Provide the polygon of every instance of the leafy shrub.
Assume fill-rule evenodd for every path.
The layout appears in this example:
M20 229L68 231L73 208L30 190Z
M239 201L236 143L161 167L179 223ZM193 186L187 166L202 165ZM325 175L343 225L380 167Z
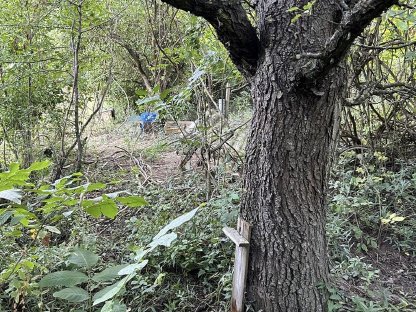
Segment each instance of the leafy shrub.
M82 175L78 173L65 177L50 184L41 181L39 185L31 183L31 176L36 172L46 171L49 165L49 161L33 163L28 169L20 169L18 164L12 164L9 170L0 174L0 197L3 201L0 210L0 227L2 237L0 266L4 268L0 273L0 284L6 295L2 300L13 302L13 306L22 308L28 304L41 294L37 286L36 280L39 275L47 271L47 267L57 259L55 266L61 266L63 259L61 255L66 253L69 249L64 245L56 247L65 241L62 237L64 231L69 231L63 227L69 219L83 218L86 214L97 218L103 216L114 218L119 210L118 206L139 207L147 204L143 197L131 195L124 191L97 196L97 192L102 190L107 186L102 183L83 183Z

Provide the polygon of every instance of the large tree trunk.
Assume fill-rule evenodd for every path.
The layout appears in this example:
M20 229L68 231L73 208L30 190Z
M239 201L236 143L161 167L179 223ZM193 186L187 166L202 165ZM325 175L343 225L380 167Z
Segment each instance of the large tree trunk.
M317 95L301 89L295 89L287 94L279 94L279 83L268 78L273 64L264 64L261 69L267 72L259 71L253 86L253 97L255 101L255 108L250 138L248 143L242 212L242 216L253 225L251 244L247 296L248 303L252 303L256 311L325 311L325 300L324 291L318 287L326 283L328 270L325 236L325 186L331 148L334 142L338 119L337 101L340 97L341 88L337 84L338 78L328 79L322 84L323 95Z
M241 0L161 0L179 8L203 17L211 23L238 68L251 83L254 106L254 113L246 157L244 193L240 215L252 225L252 230L246 300L255 311L274 312L310 311L317 312L326 310L325 284L328 278L328 271L325 232L325 201L326 181L332 147L337 137L338 115L338 104L343 92L344 71L342 67L344 57L353 41L372 20L398 0L254 0L248 1L256 11L257 29L252 26Z
M342 95L341 68L333 69L321 76L320 80L307 84L296 81L295 74L301 71L301 66L308 66L307 61L301 61L295 56L302 53L305 46L312 48L324 45L328 35L334 31L334 24L328 21L333 21L337 10L315 8L322 20L299 19L295 26L290 22L291 16L282 17L282 12L286 12L292 5L282 2L282 6L273 6L275 12L271 13L271 7L257 13L275 16L275 20L259 25L260 35L277 38L264 48L252 86L252 94L254 101L254 114L247 150L242 217L253 225L247 292L247 304L251 302L256 311L325 311L326 307L324 285L327 281L328 271L325 235L325 189L328 166L338 120L337 107Z

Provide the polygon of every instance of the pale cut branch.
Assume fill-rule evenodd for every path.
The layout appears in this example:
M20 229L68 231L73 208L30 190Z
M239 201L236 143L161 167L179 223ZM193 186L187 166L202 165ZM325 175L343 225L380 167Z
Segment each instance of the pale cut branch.
M323 50L310 53L305 53L297 56L298 59L310 58L315 59L314 66L308 66L301 74L301 81L313 81L326 74L329 70L337 65L342 59L354 41L370 23L375 18L381 15L386 10L398 2L398 0L362 0L356 2L354 6L349 11L345 11L342 19L338 27L332 36L327 42Z
M255 29L251 24L243 7L240 0L161 0L164 2L182 10L187 11L197 16L203 17L214 27L220 40L229 52L232 60L240 71L248 77L252 76L256 70L260 44Z

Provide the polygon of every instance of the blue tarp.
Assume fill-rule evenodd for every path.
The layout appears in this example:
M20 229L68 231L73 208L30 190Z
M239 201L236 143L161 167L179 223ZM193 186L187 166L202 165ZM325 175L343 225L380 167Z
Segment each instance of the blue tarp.
M141 122L144 124L150 124L154 122L155 121L157 117L157 113L155 112L143 112L139 117Z
M128 120L130 122L140 122L140 127L143 128L146 124L150 124L154 122L157 118L157 113L155 112L144 112L139 115L134 115L129 117Z

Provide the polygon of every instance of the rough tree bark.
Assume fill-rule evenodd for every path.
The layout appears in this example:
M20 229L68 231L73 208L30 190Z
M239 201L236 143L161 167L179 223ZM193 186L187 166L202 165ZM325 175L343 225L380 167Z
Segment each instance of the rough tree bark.
M343 59L353 41L371 21L396 2L395 0L317 0L309 11L304 13L297 21L291 21L296 13L289 9L295 7L302 8L309 0L252 0L251 5L257 15L256 28L252 26L240 0L161 0L167 3L205 18L216 29L218 37L228 50L233 61L251 85L254 108L251 131L247 147L244 187L244 196L241 208L241 216L252 224L249 271L246 300L256 311L326 311L326 294L322 287L327 281L328 271L325 233L325 199L327 171L330 163L331 147L337 138L338 107L344 88Z

